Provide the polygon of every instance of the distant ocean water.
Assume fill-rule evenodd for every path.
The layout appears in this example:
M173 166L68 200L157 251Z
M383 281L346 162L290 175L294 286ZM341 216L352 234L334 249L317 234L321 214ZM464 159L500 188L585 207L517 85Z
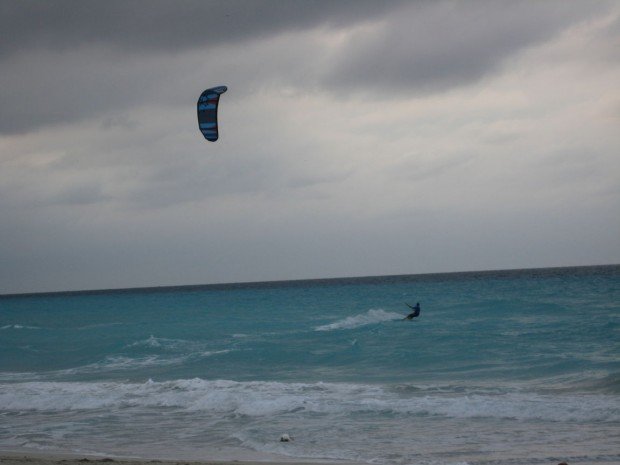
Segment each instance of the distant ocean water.
M620 464L620 266L401 276L6 296L0 296L0 450L74 453L175 459L352 460L382 465L515 464L553 464L565 460L572 464ZM401 320L410 310L403 304L421 302L421 316L413 321ZM295 438L291 443L278 441L283 432Z

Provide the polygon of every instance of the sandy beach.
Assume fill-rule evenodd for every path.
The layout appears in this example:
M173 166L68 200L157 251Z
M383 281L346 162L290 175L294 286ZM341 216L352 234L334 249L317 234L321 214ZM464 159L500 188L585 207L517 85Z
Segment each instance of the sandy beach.
M346 464L353 465L355 462L340 462L308 461L304 462L298 461L249 461L231 460L227 461L209 460L191 461L179 460L166 460L131 458L94 457L86 455L51 454L3 452L0 455L0 463L3 465L264 465L268 463L276 463L279 465L334 465L337 463L341 465Z
M363 465L359 462L341 461L300 461L290 460L286 461L274 460L167 460L136 458L118 458L84 455L75 455L60 453L29 453L7 452L2 451L0 455L0 464L5 465L265 465L269 464L280 465ZM620 465L620 462L607 462L607 465ZM557 465L567 464L567 462L562 462ZM553 465L558 462L552 461Z

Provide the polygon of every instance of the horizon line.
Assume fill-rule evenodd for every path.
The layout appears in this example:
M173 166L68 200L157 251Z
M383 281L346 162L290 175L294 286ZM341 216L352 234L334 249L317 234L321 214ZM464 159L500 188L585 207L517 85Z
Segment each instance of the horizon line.
M168 285L162 285L131 287L105 288L74 290L42 291L0 294L0 298L6 298L36 296L48 296L74 294L76 295L97 294L116 292L124 293L141 292L168 292L182 288L222 288L245 287L271 285L275 286L283 284L336 281L341 280L368 280L382 278L427 277L443 275L494 273L511 273L518 272L586 268L618 267L620 264L598 264L594 265L555 266L547 267L507 268L441 272L413 273L378 275L347 276L322 278L306 278L248 281L215 283Z

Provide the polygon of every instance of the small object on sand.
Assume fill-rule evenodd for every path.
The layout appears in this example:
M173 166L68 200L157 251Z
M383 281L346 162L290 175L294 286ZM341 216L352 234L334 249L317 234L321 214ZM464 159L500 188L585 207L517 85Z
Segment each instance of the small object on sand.
M562 462L557 465L568 465L567 462Z
M282 434L280 438L280 442L290 442L294 439L288 435L290 434L285 434L287 433L283 434Z

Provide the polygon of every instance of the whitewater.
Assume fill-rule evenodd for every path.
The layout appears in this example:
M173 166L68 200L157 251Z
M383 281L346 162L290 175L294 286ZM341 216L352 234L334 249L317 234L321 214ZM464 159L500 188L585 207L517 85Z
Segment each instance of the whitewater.
M338 279L0 296L0 451L47 452L184 460L344 460L382 465L521 464L558 463L620 464L618 441L620 434L620 266L589 267ZM421 316L411 321L402 321L409 310L405 303L421 302ZM285 432L295 439L284 444L278 440Z

